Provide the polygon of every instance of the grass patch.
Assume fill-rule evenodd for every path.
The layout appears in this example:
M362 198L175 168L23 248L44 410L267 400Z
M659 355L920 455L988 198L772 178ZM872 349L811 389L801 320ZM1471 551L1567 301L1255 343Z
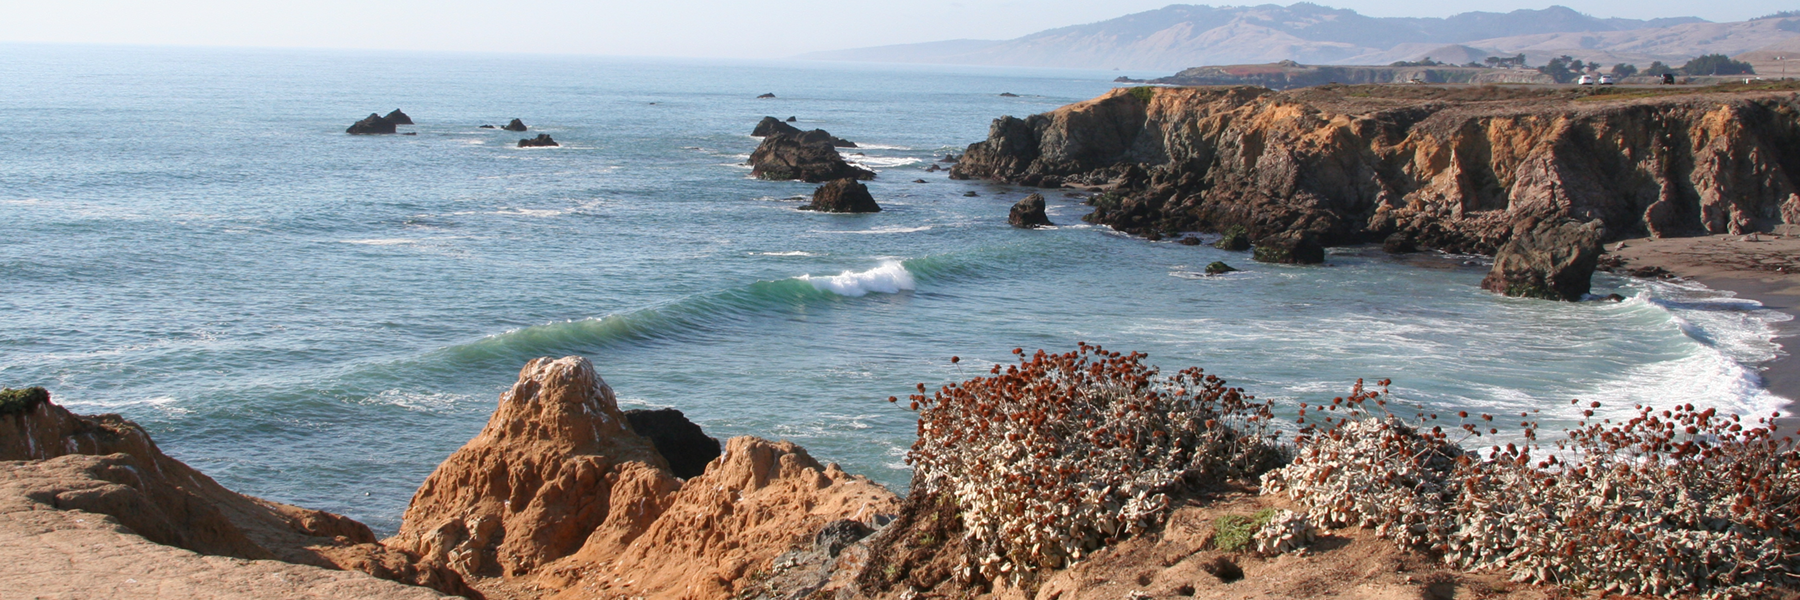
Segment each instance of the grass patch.
M1228 552L1234 552L1247 548L1256 532L1268 523L1276 513L1275 509L1266 508L1249 517L1238 515L1225 515L1215 520L1213 524L1214 531L1213 544L1216 549Z
M10 388L0 389L0 415L17 415L29 413L36 408L38 404L49 402L49 395L46 389L41 386L21 389L14 389Z
M1148 104L1156 94L1156 88L1148 86L1133 87L1129 90L1129 94L1141 102Z

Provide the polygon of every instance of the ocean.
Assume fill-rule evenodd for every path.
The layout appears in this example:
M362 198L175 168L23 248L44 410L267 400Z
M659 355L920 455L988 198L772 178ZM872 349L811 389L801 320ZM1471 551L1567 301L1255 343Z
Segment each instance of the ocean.
M527 359L575 354L590 357L626 408L677 407L716 437L751 435L796 441L818 457L900 490L910 479L903 457L915 431L910 414L885 398L980 375L1016 348L1069 351L1080 341L1145 353L1167 371L1198 365L1263 399L1327 403L1359 379L1392 378L1395 401L1436 411L1540 412L1547 431L1570 422L1573 399L1601 401L1607 414L1681 402L1765 415L1783 402L1762 389L1755 366L1776 356L1773 324L1789 317L1696 285L1596 276L1595 294L1621 293L1628 301L1563 303L1503 298L1477 288L1489 263L1480 257L1427 254L1391 257L1372 247L1332 249L1325 267L1251 263L1247 254L1132 238L1079 221L1088 208L1062 190L1046 192L1053 229L1015 230L1004 222L1009 206L1034 190L951 179L926 167L984 137L994 117L1038 113L1105 93L1122 72L788 62L299 50L0 45L0 288L0 386L47 386L57 402L81 413L117 412L143 425L165 451L243 493L346 514L390 534L423 477L479 429ZM766 114L858 142L848 158L880 173L868 186L884 211L866 216L796 211L814 185L750 179L751 127ZM415 119L414 136L349 136L343 129L363 116L398 108ZM517 149L516 140L549 133L562 147ZM517 117L532 128L527 134L476 128ZM1199 273L1219 259L1242 270L1213 278Z

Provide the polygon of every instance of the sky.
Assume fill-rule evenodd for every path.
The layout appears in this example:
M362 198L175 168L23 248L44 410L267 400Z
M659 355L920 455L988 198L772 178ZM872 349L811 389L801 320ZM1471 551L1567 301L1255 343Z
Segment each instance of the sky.
M785 0L778 2L747 0L328 0L294 1L232 0L0 0L0 42L22 42L373 49L691 57L778 58L809 51L955 39L1008 39L1054 27L1094 22L1169 5L1171 0L967 0ZM1561 3L1593 16L1642 18L1695 16L1714 21L1735 21L1796 8L1790 0L1736 0L1729 2L1679 2L1672 0L1607 0ZM1442 16L1474 10L1502 11L1551 5L1467 0L1314 0L1323 5L1352 9L1370 16Z

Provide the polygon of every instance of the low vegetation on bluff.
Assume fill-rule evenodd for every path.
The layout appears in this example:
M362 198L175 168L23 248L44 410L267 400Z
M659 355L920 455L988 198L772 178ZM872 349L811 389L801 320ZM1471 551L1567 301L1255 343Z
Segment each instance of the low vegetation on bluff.
M1225 515L1212 523L1211 549L1271 556L1306 548L1323 528L1362 528L1408 551L1452 567L1575 592L1740 598L1800 588L1800 453L1769 419L1748 419L1686 404L1660 409L1640 405L1626 418L1597 416L1598 402L1581 406L1585 419L1556 439L1540 439L1538 415L1439 415L1392 400L1383 380L1325 404L1285 406L1255 398L1194 367L1165 377L1139 353L1121 354L1083 343L1074 352L1020 354L1019 362L927 394L923 383L904 403L919 414L918 439L907 458L915 470L911 494L897 522L871 541L873 561L859 582L865 593L944 588L983 593L1002 586L1034 593L1050 574L1136 536L1153 535L1165 526L1172 506L1232 485L1289 501L1295 510L1264 509L1251 516Z

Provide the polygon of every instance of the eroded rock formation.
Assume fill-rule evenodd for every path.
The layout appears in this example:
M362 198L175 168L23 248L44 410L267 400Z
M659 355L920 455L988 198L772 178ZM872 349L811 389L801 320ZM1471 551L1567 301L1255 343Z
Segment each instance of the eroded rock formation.
M864 180L875 179L875 172L848 164L828 140L780 133L765 137L747 163L753 166L752 175L757 178L771 180L800 180L813 183L846 178Z
M814 191L811 202L801 209L823 212L846 213L880 213L881 209L869 192L867 186L850 177L831 181L821 186Z
M414 125L413 120L406 114L397 108L388 114L382 117L389 122L398 125Z
M1046 226L1053 226L1053 224L1047 217L1045 210L1046 203L1044 198L1041 194L1033 193L1012 206L1008 216L1008 223L1016 228L1036 228Z
M765 137L771 135L782 133L791 134L799 134L801 130L775 117L769 116L765 116L753 129L751 135L757 137Z
M20 405L0 416L0 461L11 461L0 472L0 536L31 535L35 539L25 547L53 548L58 559L33 555L28 563L68 561L70 577L86 578L90 585L126 584L127 577L97 572L89 561L113 560L136 565L145 585L188 590L178 595L197 597L232 597L253 579L273 574L376 597L430 597L436 594L408 592L406 587L329 572L358 571L396 581L479 598L454 571L419 564L413 556L378 544L368 527L347 517L246 496L228 490L205 475L162 453L142 428L116 415L78 416L49 401L45 400ZM210 556L281 562L254 573L233 572ZM34 578L5 587L50 593L68 582ZM82 513L97 521L87 526Z
M506 125L501 127L500 129L508 131L521 132L527 131L528 127L518 118L514 118Z
M1602 251L1603 229L1599 220L1586 223L1571 221L1540 225L1515 235L1497 252L1493 266L1481 284L1483 288L1510 296L1569 301L1579 300L1590 291L1591 277Z
M550 135L540 133L535 138L521 139L517 142L517 147L523 148L528 147L556 147L561 146Z
M703 473L707 465L721 455L721 445L718 440L708 436L699 426L688 420L680 410L670 408L651 410L628 410L623 412L633 433L650 440L655 448L666 460L675 476L684 479L690 479Z
M1670 236L1765 231L1783 223L1800 223L1800 101L1788 92L1656 92L1654 96L1480 87L1327 86L1282 92L1250 87L1126 89L1025 119L1003 117L993 122L988 139L971 145L951 175L1049 187L1072 185L1114 190L1096 201L1091 221L1139 235L1244 227L1253 241L1288 231L1309 231L1325 246L1379 241L1399 232L1422 248L1493 255L1523 223L1601 220L1609 240L1640 235Z
M372 113L367 117L358 121L346 129L346 133L353 134L392 134L397 132L396 124L376 113Z

